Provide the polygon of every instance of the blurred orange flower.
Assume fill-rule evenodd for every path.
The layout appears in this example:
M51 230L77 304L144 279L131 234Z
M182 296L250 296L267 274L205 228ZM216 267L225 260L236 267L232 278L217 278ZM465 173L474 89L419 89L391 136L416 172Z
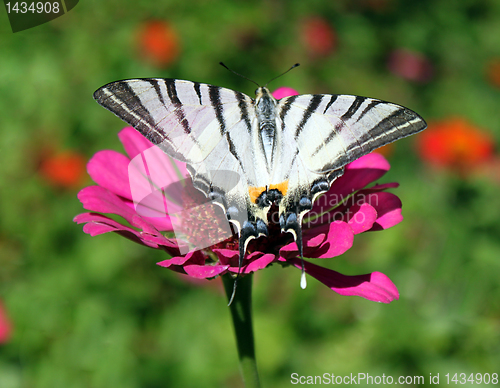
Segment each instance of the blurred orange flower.
M64 151L62 152L50 154L42 158L39 169L39 174L48 182L52 185L57 187L70 189L79 188L86 180L88 176L86 172L86 158L82 155L73 151Z
M497 87L500 88L500 58L495 58L488 63L487 68L487 75L488 79L491 83L492 84Z
M180 49L178 36L175 30L166 21L147 21L140 26L138 34L138 45L142 56L148 61L159 67L166 67L175 61L179 54Z
M386 157L386 158L392 154L393 154L394 150L394 143L389 143L373 151L374 152L376 152Z
M313 16L304 20L302 26L302 41L312 56L327 56L335 50L337 43L337 37L334 30L328 21L321 17L317 16Z
M448 167L463 172L476 168L492 159L494 152L494 140L489 134L462 118L450 118L439 122L430 123L427 130L418 137L417 146L418 152L421 158L432 165L439 167Z

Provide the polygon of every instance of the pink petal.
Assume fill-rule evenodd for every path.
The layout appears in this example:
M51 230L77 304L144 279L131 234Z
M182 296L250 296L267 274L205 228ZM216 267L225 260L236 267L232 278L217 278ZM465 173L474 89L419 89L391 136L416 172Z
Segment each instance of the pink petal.
M121 224L103 215L95 213L84 213L76 216L73 221L79 224L86 223L83 228L84 232L93 236L110 232L115 232L137 243L148 246L153 248L157 248L161 245L170 248L176 248L176 244L160 234L154 235L145 234L127 226Z
M10 320L7 315L6 310L4 307L2 302L0 300L0 344L8 342L11 337L12 331L12 324Z
M312 211L321 212L325 206L338 205L355 192L363 188L372 182L380 178L390 169L390 165L384 157L377 153L371 153L358 159L346 166L345 173L340 177L334 181L329 191L316 201Z
M172 223L169 217L167 216L162 216L164 217L157 216L159 217L141 217L149 223L155 226L155 228L159 231L169 231L169 232L173 230Z
M175 256L170 259L164 260L160 262L156 263L157 265L168 268L168 267L178 265L183 265L192 257L189 255L193 253L190 253L184 256Z
M399 298L399 293L393 282L385 275L379 272L374 272L370 274L363 275L349 276L344 275L332 270L318 266L306 261L304 263L306 272L336 292L341 295L352 295L359 296L372 301L385 303L389 303L394 300ZM301 261L294 258L293 263L297 268L301 269Z
M99 186L89 186L81 190L78 194L78 198L82 203L84 208L93 212L115 214L123 217L130 225L143 229L147 233L151 233L156 234L158 231L154 226L156 222L156 218L151 218L152 222L147 221L139 216L137 214L129 205L126 201L104 188Z
M307 257L328 258L339 256L351 248L353 244L354 234L352 228L347 223L340 221L335 221L329 225L329 231L325 242L314 252L314 256L308 254Z
M303 224L304 228L310 229L312 233L316 232L321 225L329 223L335 220L347 222L353 230L355 235L366 231L370 229L377 218L377 212L373 206L368 203L364 203L365 196L368 197L368 195L361 195L359 192L352 196L342 205L320 215L310 221L306 218Z
M254 272L258 270L266 268L267 266L273 262L276 258L277 257L273 254L264 254L258 258L254 259L248 264L244 267L244 273L249 273Z
M272 92L273 97L278 100L282 98L295 95L299 95L299 93L295 90L291 88L287 87L281 87Z
M349 209L351 214L347 213L348 223L352 229L355 235L364 232L368 230L372 227L374 223L377 218L377 212L375 208L367 203L365 203L360 206L356 206Z
M130 161L126 156L114 151L105 150L96 153L87 166L90 175L96 183L100 186L107 189L111 192L127 199L124 203L131 211L143 210L142 204L135 208L132 200L131 188L129 184L129 179L134 177L134 174L130 175ZM162 231L172 231L172 225L169 217L166 217L165 204L161 191L158 191L156 196L149 196L147 202L147 215L150 217L145 217ZM150 183L147 179L143 179L140 183L147 188L151 187ZM143 215L146 211L143 211L139 214ZM157 200L154 203L153 199ZM88 209L96 211L95 209Z
M122 129L118 134L118 136L123 145L124 148L128 155L131 160L139 154L145 150L153 146L153 144L137 131L133 127L129 126Z
M369 193L374 192L381 191L392 188L397 188L399 187L399 183L395 182L391 182L389 183L381 184L377 184L369 188L362 190L360 191Z
M329 258L341 255L352 247L354 235L352 228L346 222L340 221L335 221L320 227L303 231L304 251L304 257L323 258ZM280 248L280 262L298 256L298 249L296 243L293 242ZM314 240L317 236L322 234L324 237L322 243L318 246L317 241ZM310 237L314 242L313 246L308 245Z
M184 269L188 275L197 278L212 278L223 273L228 269L229 265L184 265Z
M239 255L239 251L236 249L218 248L214 248L213 251L218 256L219 260L225 264L229 264L231 262L237 262Z
M346 166L346 170L352 170L369 169L382 170L386 172L390 169L390 165L384 156L378 153L371 153L366 155L365 155L352 162Z
M186 186L193 187L192 181L185 178L188 174L185 163L181 163L176 161L161 151L159 147L153 146L140 153L129 162L128 169L128 175L127 180L130 184L130 188L134 202L137 207L137 210L141 215L148 216L149 209L156 211L167 212L165 205L167 205L169 212L177 212L179 207L183 202L182 196L186 194ZM166 198L173 199L174 202L169 201L165 204L164 202Z
M90 160L87 165L87 170L92 179L99 185L120 196L130 200L132 199L129 183L128 174L128 167L130 160L124 155L118 152L109 150L104 150L96 153Z
M246 257L245 260L244 265L241 270L242 273L246 274L260 270L265 268L275 260L276 256L273 254L263 254L260 252L253 252L259 254L251 257L249 262ZM234 266L229 268L230 271L234 273L238 273L239 267Z
M119 215L126 219L130 223L132 222L132 218L137 214L129 206L125 204L124 200L103 187L97 186L87 186L78 193L78 198L82 203L84 208L94 212L107 213Z
M134 229L121 224L107 217L97 213L85 213L77 215L73 220L76 224L86 223L83 228L83 231L93 237L102 234L119 230L128 231L131 233L137 233Z
M275 255L270 253L266 254L256 251L245 256L245 258L242 269L241 268L241 273L248 273L257 271L266 267L276 259ZM219 249L217 248L212 250L216 253L219 258L221 264L226 264L229 266L228 270L234 273L238 273L239 269L239 253L237 250L223 249Z
M140 215L147 219L161 230L172 230L172 224L169 216L184 210L184 198L190 194L189 189L201 195L193 186L191 179L186 177L188 174L185 163L177 162L164 153L155 145L137 154L130 162L128 166L128 180L135 210Z
M391 193L383 192L376 193L379 202L374 203L374 201L371 202L377 211L378 217L372 228L370 229L371 231L382 230L387 229L399 223L403 220L402 211L402 204L400 199L395 195Z

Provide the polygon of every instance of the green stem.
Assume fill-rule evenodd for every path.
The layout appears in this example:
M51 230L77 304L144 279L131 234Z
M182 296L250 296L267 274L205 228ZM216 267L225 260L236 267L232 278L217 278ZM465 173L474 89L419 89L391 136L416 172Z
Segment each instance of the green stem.
M256 362L255 353L253 330L251 308L251 297L253 274L249 274L239 278L234 298L231 305L229 306L231 313L235 334L241 370L244 382L246 388L259 388L260 386ZM229 275L224 275L222 278L227 296L229 301L233 292L234 279Z

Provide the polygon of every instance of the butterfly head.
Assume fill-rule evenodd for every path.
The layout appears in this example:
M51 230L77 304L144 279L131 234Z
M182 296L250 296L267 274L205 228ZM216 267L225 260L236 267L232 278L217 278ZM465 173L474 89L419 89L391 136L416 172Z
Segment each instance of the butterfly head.
M256 94L255 103L256 106L263 105L276 105L276 100L272 95L267 87L260 87L256 89L255 94Z

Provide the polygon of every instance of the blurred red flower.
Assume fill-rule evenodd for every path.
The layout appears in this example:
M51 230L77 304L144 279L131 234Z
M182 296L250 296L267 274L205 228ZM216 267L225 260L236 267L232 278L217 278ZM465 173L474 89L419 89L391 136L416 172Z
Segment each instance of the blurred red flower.
M495 58L490 61L487 66L487 77L491 84L498 88L500 88L500 58Z
M427 162L438 167L446 167L458 170L460 172L466 172L479 166L492 159L494 151L494 141L490 135L466 120L462 118L451 118L437 122L430 123L428 129L419 136L417 144L418 152L421 158Z
M166 67L175 61L179 54L180 48L178 36L175 30L166 21L148 21L140 26L138 34L138 43L141 54L147 61L152 63L156 66L161 67Z
M411 81L422 82L428 82L432 77L433 70L431 63L423 54L406 49L395 49L390 55L388 61L388 67L391 72L398 76Z
M12 326L9 319L8 318L4 307L1 301L0 302L0 344L5 343L10 339L12 331Z
M321 17L317 16L313 16L304 20L302 26L302 41L311 55L316 56L325 56L330 54L335 50L337 43L337 37L334 30L328 21Z
M42 158L39 169L39 173L47 182L56 187L69 189L78 188L87 180L86 165L87 159L82 155L74 151L62 151L64 152L52 153Z

